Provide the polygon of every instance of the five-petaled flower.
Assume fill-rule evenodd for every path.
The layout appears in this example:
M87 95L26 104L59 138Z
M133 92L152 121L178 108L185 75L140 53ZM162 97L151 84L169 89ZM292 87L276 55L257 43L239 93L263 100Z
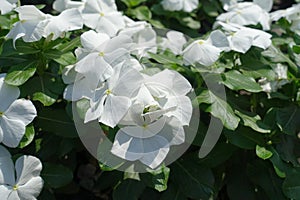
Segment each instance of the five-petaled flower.
M4 147L0 145L0 195L1 199L6 200L35 200L40 193L42 189L43 185L43 179L39 176L42 169L42 165L39 159L35 157L31 156L21 156L16 160L15 167L10 154Z

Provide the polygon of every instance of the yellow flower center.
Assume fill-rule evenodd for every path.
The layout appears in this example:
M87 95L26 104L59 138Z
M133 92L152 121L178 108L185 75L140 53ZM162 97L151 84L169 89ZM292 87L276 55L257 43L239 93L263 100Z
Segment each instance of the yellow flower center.
M5 113L0 111L0 116L1 118L4 114Z
M99 56L103 57L104 56L104 52L99 52Z
M111 90L107 89L109 90L106 90L105 94L106 92L106 95L110 95L112 93Z
M204 40L201 40L197 43L201 45L205 43Z
M16 185L14 185L13 188L14 191L18 190L18 186Z
M104 13L102 12L100 12L100 16L103 17L104 15Z
M147 124L143 124L142 126L145 130L148 126Z

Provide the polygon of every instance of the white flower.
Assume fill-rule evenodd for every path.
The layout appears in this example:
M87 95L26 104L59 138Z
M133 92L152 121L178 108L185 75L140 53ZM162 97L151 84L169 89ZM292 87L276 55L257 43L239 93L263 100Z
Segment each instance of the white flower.
M271 13L270 12L270 16L272 20L273 21L277 21L281 18L285 17L290 23L295 19L299 19L298 13L299 15L300 11L300 2L299 4L293 5L293 6L283 10L278 10Z
M99 89L95 90L94 95L90 102L90 107L87 111L85 117L85 123L96 119L100 122L106 125L114 128L125 115L131 105L131 98L137 95L138 90L143 80L143 76L136 70L123 63L127 62L125 61L114 67L113 73L111 76Z
M113 72L113 66L125 57L129 57L129 48L131 44L131 40L128 36L124 35L117 36L111 39L107 34L101 33L96 33L93 29L81 35L81 42L83 48L77 49L76 53L79 60L75 66L75 71L85 76L85 78L89 79L91 85L90 89L94 90L100 84L111 76Z
M141 88L134 104L133 104L124 118L119 124L127 125L117 132L111 152L115 155L129 161L134 161L138 160L153 169L159 166L164 160L169 152L170 146L182 144L185 140L184 125L188 125L192 114L192 107L190 99L185 96L192 88L186 79L176 72L167 70L165 70L151 77L146 76L144 85Z
M197 8L200 1L196 0L163 0L161 3L163 7L165 10L174 11L178 11L182 10L186 12L190 12Z
M131 38L134 44L131 48L131 53L139 57L148 57L147 52L156 53L157 48L157 44L156 39L157 41L157 35L150 24L144 21L138 21L136 22L125 16L124 17L124 18L126 26L120 31L118 35L125 35Z
M241 25L255 25L259 23L261 24L264 30L268 30L270 29L270 25L271 19L270 21L269 13L263 9L258 5L254 3L248 2L241 2L243 3L238 3L228 7L228 12L222 14L217 17L217 20L220 21L229 23L233 23Z
M162 38L163 40L160 45L161 49L166 50L164 49L169 49L176 55L178 55L182 53L182 51L184 44L186 44L187 41L183 33L176 31L168 31L166 35L166 38Z
M269 47L272 43L271 39L272 35L261 30L244 27L236 24L229 23L217 22L217 24L222 26L222 27L226 32L228 36L227 38L228 38L231 50L232 50L243 53L247 52L251 47L252 46L261 47L259 48L265 49Z
M43 13L34 6L30 5L27 6L22 6L15 9L19 14L19 17L20 21L15 23L10 31L6 37L8 38L12 38L14 42L14 44L17 39L21 38L26 42L32 42L40 40L43 37L44 33L44 29L47 24L50 17L50 15L47 15Z
M8 85L4 82L5 74L0 74L0 103L1 101L0 108L0 141L4 144L9 147L17 147L25 133L25 128L28 124L32 122L35 117L36 117L37 113L35 108L31 101L23 99L18 99L20 92L18 88L13 86Z
M67 9L76 8L80 10L78 11L82 11L84 7L84 5L86 1L84 0L80 1L64 0L55 0L53 4L53 9L57 11L62 12Z
M74 30L81 29L83 25L83 21L81 15L77 9L71 9L63 11L59 16L54 16L47 14L45 14L39 10L35 6L29 5L25 5L27 6L22 6L15 9L19 14L20 21L16 22L13 27L7 35L6 38L12 38L15 44L16 39L22 38L26 42L34 42L39 40L43 37L47 37L51 34L53 34L52 40L56 39L61 36L64 32Z
M84 24L90 28L94 29L98 32L105 33L109 35L110 36L115 36L117 32L125 26L125 23L123 17L121 13L117 11L117 8L115 3L114 0L87 0L85 3L84 8L82 11L82 15L84 20Z
M82 28L83 26L83 20L80 13L77 9L68 9L66 10L65 10L57 16L53 16L49 21L44 30L45 31L43 36L46 37L50 35L50 34L54 34L52 40L54 40L61 36L62 36L62 34L69 31L78 30Z
M205 66L209 66L216 62L219 57L219 56L223 49L227 49L225 48L230 46L229 45L226 35L222 32L218 30L216 30L211 33L210 37L206 40L197 40L192 43L184 49L183 54L183 58L185 63L187 64L191 64L200 63L200 64Z
M41 177L40 178L40 173L42 169L42 165L39 159L35 157L31 156L22 156L18 158L14 166L10 153L4 148L0 145L0 193L1 199L10 200L35 200L40 193L42 189L43 185L43 181Z
M17 0L0 0L0 7L1 15L7 14L8 13L13 10L16 6Z
M262 78L258 81L262 88L264 92L268 93L275 92L279 89L284 85L290 82L288 79L287 75L288 67L282 64L278 63L277 65L273 66L272 67L275 73L276 73L276 77L275 80L270 81L268 80L264 77Z

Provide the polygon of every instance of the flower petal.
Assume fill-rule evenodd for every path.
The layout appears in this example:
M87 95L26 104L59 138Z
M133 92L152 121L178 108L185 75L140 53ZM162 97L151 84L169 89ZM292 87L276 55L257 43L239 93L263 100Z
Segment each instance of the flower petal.
M158 135L155 136L151 138L143 139L144 155L139 160L144 164L148 166L153 169L157 167L163 162L167 155L169 151L169 143L165 138Z
M100 116L99 121L100 122L104 124L113 128L118 124L123 117L124 117L128 110L131 105L131 100L127 97L120 96L108 95L106 99L102 115Z
M25 184L32 179L39 176L42 169L42 165L41 161L37 158L32 156L20 156L22 157L18 158L15 165L17 177L17 181L16 181L18 186L21 186Z
M173 116L177 118L182 126L186 125L188 126L190 122L193 110L191 100L186 96L177 96L175 97L169 97L167 100L166 104L164 105L164 109L168 109L171 108L176 107L176 109L173 109L166 113L165 112L165 116L169 116L169 117Z
M4 200L8 200L8 198L11 192L11 188L8 186L4 185L0 185L0 197ZM15 200L17 199L12 199Z
M9 185L13 186L15 183L15 178L14 165L12 160L10 156L8 157L0 157L0 185ZM0 196L2 197L1 194Z
M21 140L25 133L25 125L22 121L8 118L4 115L0 118L0 129L2 129L3 135L3 139L2 143L9 147L10 147L14 148L18 146Z
M149 138L154 136L160 132L163 128L165 124L166 119L163 117L151 124L144 127L140 126L127 126L123 128L122 128L119 130L130 136L136 138Z
M17 191L12 190L12 187L10 190L10 193L7 199L8 200L24 200L20 198L17 192ZM36 200L34 199L33 199L31 200Z
M9 119L14 120L18 120L25 124L25 126L26 126L33 121L33 119L37 116L37 112L33 104L30 100L21 99L17 99L19 100L14 101L5 113L5 116Z
M190 84L182 75L175 71L167 70L167 69L154 75L153 76L146 79L145 82L146 87L150 90L151 94L155 95L153 94L157 93L158 96L160 92L161 89L164 94L164 91L167 91L167 94L174 96L186 95L187 93L191 91L192 87Z
M0 112L2 112L6 111L11 104L18 98L20 94L20 89L19 91L18 87L7 85L4 81L6 74L0 74L0 102L1 100L0 108Z
M120 130L116 133L115 139L111 150L112 151L110 152L119 157L129 161L133 161L137 160L143 156L143 147L142 140L140 139L136 139L132 137L127 135L127 134Z
M32 178L27 182L23 185L18 186L18 188L17 192L19 196L22 200L32 200L36 199L36 198L40 193L43 187L43 183L44 183L42 178L38 176L39 177L34 177Z
M64 11L59 15L51 18L51 19L47 25L44 30L45 34L44 36L46 37L50 35L51 34L53 34L53 36L52 40L54 40L61 36L64 32L81 29L83 26L83 20L79 11L80 10L73 8L75 9L68 9Z
M93 51L98 48L102 45L111 38L106 34L104 33L96 33L95 31L91 30L82 34L81 37L80 36L82 46L89 51ZM103 49L103 47L99 49L99 50Z

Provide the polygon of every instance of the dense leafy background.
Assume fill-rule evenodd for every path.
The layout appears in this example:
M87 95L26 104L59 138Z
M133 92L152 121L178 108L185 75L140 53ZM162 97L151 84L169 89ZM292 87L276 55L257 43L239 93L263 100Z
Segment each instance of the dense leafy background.
M31 99L38 110L38 118L27 128L26 135L19 147L10 151L15 154L27 154L34 155L41 159L43 166L42 176L45 181L44 189L39 198L47 200L58 199L109 199L144 200L161 199L165 200L204 199L229 199L233 200L270 199L300 199L300 139L300 75L299 71L300 61L299 49L300 37L289 30L290 24L283 19L272 26L281 29L282 35L272 30L273 40L273 47L265 51L253 47L245 54L227 52L211 69L205 69L213 79L215 74L221 74L222 80L218 80L226 86L227 101L222 100L218 95L208 90L202 76L191 68L181 66L174 57L164 54L153 56L151 62L164 64L165 67L179 71L192 83L198 96L199 106L201 111L200 128L194 143L182 157L171 165L155 172L144 174L128 174L100 167L98 162L87 152L78 137L72 120L71 103L62 99L62 94L65 87L61 78L62 68L76 61L73 50L80 45L79 36L84 30L76 31L64 38L50 42L44 39L34 43L25 43L18 39L15 50L11 40L5 41L4 37L15 20L17 15L7 15L0 18L0 72L7 72L6 82L21 88L21 97ZM211 30L216 17L223 12L221 4L215 0L200 0L199 10L189 13L164 11L158 0L118 0L118 9L134 19L149 21L154 27L178 30L192 37L200 37ZM220 119L225 127L220 139L211 153L201 160L197 156L211 116ZM275 80L275 73L271 66L281 62L289 67L288 74L289 83L267 96L256 82L261 77L266 77L270 80ZM24 4L45 4L44 11L54 13L51 9L51 0L45 1L23 1ZM275 1L274 9L290 7L293 1ZM237 59L241 60L241 65L234 64ZM291 46L292 41L296 44Z

